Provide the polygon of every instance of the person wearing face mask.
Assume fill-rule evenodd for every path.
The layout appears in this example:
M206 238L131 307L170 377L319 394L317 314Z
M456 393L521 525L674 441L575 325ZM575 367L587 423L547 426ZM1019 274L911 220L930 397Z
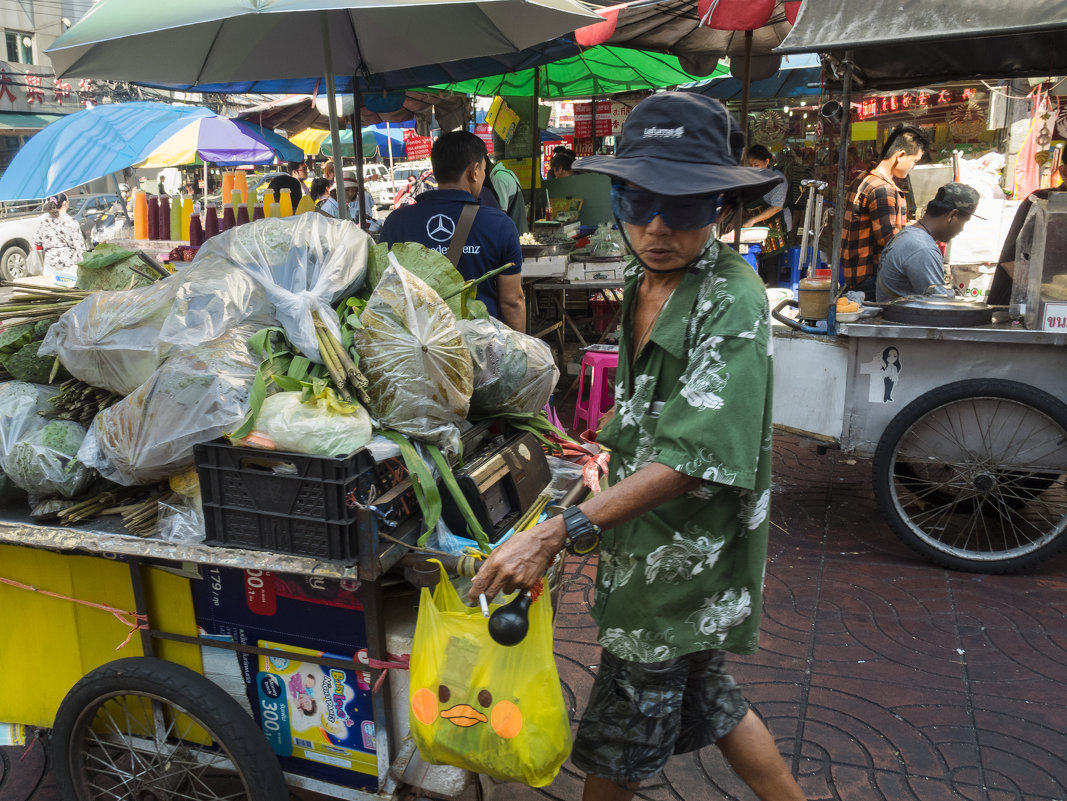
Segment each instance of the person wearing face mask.
M897 183L906 179L911 170L929 148L929 142L924 132L916 126L899 125L889 133L878 164L874 168L855 179L849 187L845 198L841 252L842 275L847 289L864 292L866 299L873 299L876 294L876 280L881 254L891 237L907 225L907 198Z
M714 745L762 801L801 801L804 797L768 731L725 668L725 653L750 654L757 648L769 523L773 375L768 305L763 283L744 259L713 236L725 201L747 202L764 195L783 179L772 171L740 166L744 135L719 101L694 93L667 92L638 103L623 125L616 155L579 159L574 170L607 174L612 180L612 209L633 257L626 270L614 416L600 429L599 440L610 452L610 487L496 547L473 578L469 599L534 586L564 547L572 554L598 554L594 617L602 650L591 694L578 728L571 759L586 775L582 801L629 801L643 781L659 773L671 756Z

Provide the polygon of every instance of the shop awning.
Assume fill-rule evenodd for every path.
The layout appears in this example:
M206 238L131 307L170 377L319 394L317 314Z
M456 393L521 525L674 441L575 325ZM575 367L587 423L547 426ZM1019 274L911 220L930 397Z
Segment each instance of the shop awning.
M848 49L854 50L854 60L864 89L891 89L945 81L985 78L1063 75L1067 72L1067 47L1063 46L1067 22L1067 4L1061 0L1031 0L1010 4L1000 0L898 0L892 3L859 3L854 0L804 0L793 28L775 53L819 52L832 54L840 59Z
M12 112L0 112L0 135L25 135L35 133L51 123L60 119L65 115L51 114L39 114Z

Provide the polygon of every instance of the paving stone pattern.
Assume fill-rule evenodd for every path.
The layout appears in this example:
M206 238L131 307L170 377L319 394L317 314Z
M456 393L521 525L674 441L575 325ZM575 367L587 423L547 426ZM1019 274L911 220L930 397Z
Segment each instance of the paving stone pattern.
M808 798L838 801L1047 801L1067 799L1067 555L1059 556L1028 575L1000 577L951 572L923 562L897 541L878 515L871 489L870 462L832 451L821 455L808 442L781 436L776 441L772 536L760 652L731 661L732 669L756 710L768 723ZM556 627L558 665L572 716L579 720L598 661L599 650L588 611L593 591L595 560L571 558ZM698 753L673 758L661 776L649 781L637 796L648 801L711 801L754 798L711 747ZM31 749L0 749L0 801L49 801L57 797L39 745ZM497 788L492 796L510 801L578 801L582 777L568 762L553 785L537 790L513 784Z

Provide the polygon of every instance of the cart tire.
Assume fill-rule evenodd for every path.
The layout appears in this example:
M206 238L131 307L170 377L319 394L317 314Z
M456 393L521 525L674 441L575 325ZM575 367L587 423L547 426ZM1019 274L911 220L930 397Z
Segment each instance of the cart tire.
M899 538L924 557L951 569L984 573L1011 573L1031 568L1067 546L1067 406L1053 396L1031 386L1001 379L978 379L952 383L930 391L907 405L888 425L878 443L873 464L874 490L880 509Z
M52 735L52 755L58 789L64 801L94 801L119 798L141 801L169 801L173 799L246 799L250 801L288 801L289 795L280 765L262 732L245 710L221 688L188 668L160 659L137 657L114 661L90 672L71 689L58 710ZM154 710L158 711L165 728L156 730Z

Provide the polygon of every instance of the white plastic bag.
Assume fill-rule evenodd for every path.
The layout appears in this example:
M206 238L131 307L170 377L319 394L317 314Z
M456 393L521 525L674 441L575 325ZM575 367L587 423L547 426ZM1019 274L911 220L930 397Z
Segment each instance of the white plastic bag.
M307 402L301 402L301 392L278 392L263 401L255 428L268 436L279 450L323 456L346 456L365 445L372 437L372 426L370 416L359 404L320 398Z
M382 426L437 445L450 453L459 452L460 440L457 425L467 416L473 385L473 370L470 354L457 328L454 314L440 296L423 281L402 267L390 253L391 262L371 296L361 316L362 329L353 331L353 342L360 357L359 367L368 380L369 410Z
M482 414L498 414L505 413L528 414L539 412L548 402L560 375L549 346L541 340L514 330L496 319L482 320L460 320L457 325L470 351L474 368L474 387L471 399L471 411Z
M198 252L195 261L180 274L192 300L185 309L178 308L164 327L163 339L174 344L193 345L215 338L255 311L240 299L246 290L221 268L233 267L252 278L274 309L274 315L290 341L309 358L320 361L311 313L318 310L325 324L340 336L332 304L359 289L365 280L368 252L372 241L368 234L352 223L317 214L304 214L286 218L268 218L239 226L210 239ZM189 316L197 303L211 300L203 290L206 276L223 281L225 296L211 308L210 325Z
M189 350L172 352L152 377L124 399L98 414L79 452L79 460L97 469L108 479L127 486L154 482L172 475L193 464L193 445L215 439L239 425L248 410L248 396L259 361L247 348L247 340L255 328L241 326L214 341Z
M125 291L102 291L93 294L66 312L49 329L39 350L41 355L57 355L63 365L72 375L88 384L126 395L143 383L158 367L163 355L159 338L160 329L173 304L177 285L171 277L147 286Z

